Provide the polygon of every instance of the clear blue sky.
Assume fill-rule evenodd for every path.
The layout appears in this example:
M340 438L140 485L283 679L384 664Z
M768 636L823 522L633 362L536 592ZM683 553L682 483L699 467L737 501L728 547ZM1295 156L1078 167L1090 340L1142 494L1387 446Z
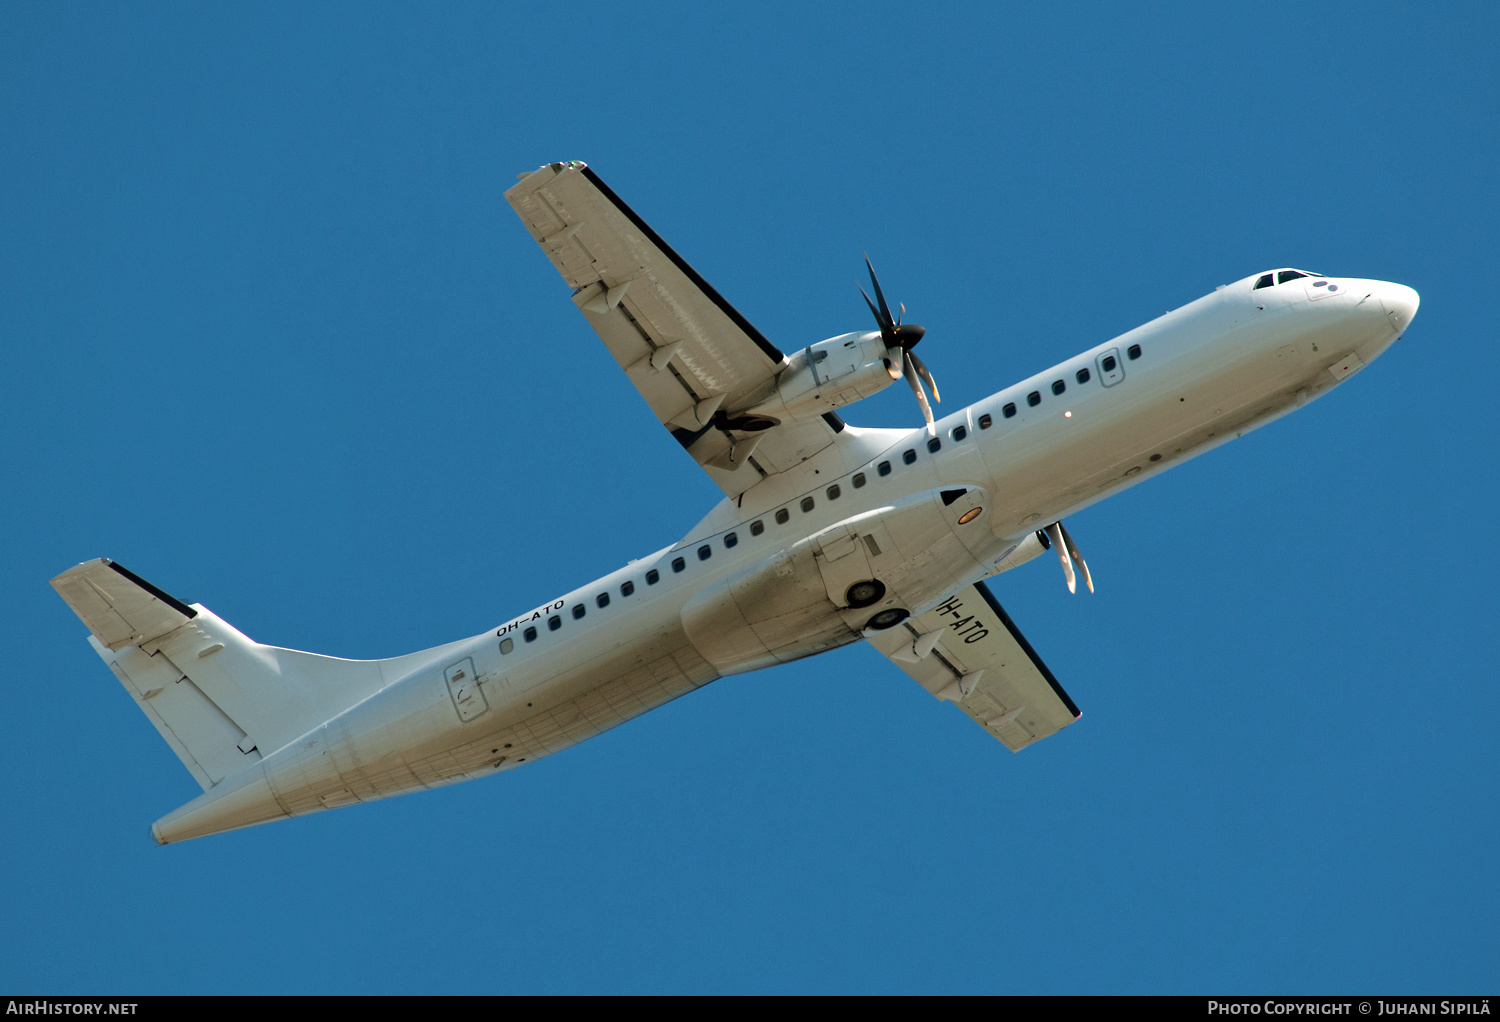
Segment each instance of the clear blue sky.
M0 990L33 992L828 991L1491 992L1498 981L1496 545L1497 7L1474 5L948 5L935 14L873 4L704 5L0 5L0 614L9 651L0 761ZM107 555L266 642L350 657L386 657L474 633L680 537L718 493L652 420L501 196L517 172L583 158L782 349L871 324L857 289L868 249L887 291L930 331L921 351L955 408L1251 272L1282 265L1410 283L1424 300L1407 338L1329 399L1069 520L1099 582L1098 596L1068 597L1054 564L1040 560L996 581L995 592L1085 712L1078 725L1014 757L865 647L718 683L578 748L502 777L162 849L146 828L198 789L97 658L46 580L82 559ZM895 388L845 415L857 425L917 425L911 397Z

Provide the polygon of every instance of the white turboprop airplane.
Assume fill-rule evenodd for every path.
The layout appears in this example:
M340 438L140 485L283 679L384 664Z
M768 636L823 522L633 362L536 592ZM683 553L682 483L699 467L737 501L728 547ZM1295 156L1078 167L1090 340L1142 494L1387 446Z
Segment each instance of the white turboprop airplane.
M156 842L172 842L507 771L589 738L723 676L783 663L866 639L940 701L951 702L1012 751L1052 734L1079 717L1075 706L982 581L1052 549L1072 590L1076 573L1094 585L1062 518L1295 409L1348 379L1403 334L1419 306L1416 291L1399 284L1279 269L1249 276L934 422L920 379L938 391L913 349L924 332L893 317L871 269L877 330L832 337L787 356L761 334L582 163L549 164L523 177L505 196L573 291L573 301L659 419L726 496L683 540L474 637L389 660L344 660L255 643L201 605L187 605L105 558L82 563L51 582L89 629L93 646L205 791L151 826ZM865 429L844 425L836 410L906 378L927 419L925 429Z

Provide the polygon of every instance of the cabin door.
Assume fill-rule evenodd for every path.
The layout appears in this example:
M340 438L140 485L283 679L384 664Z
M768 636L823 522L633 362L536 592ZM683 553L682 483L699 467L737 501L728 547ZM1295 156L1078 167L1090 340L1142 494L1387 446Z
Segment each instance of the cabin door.
M446 668L444 673L448 688L456 710L461 720L466 723L485 713L489 708L476 676L472 658L466 658Z

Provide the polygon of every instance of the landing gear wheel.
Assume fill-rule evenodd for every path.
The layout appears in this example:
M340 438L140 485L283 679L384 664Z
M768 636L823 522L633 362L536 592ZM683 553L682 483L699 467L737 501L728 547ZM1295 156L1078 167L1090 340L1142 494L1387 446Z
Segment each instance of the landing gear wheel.
M872 616L865 626L867 630L885 630L898 624L909 616L909 612L903 608L889 608Z
M854 583L846 591L846 605L854 610L872 605L880 601L886 593L886 586L878 580L871 579Z

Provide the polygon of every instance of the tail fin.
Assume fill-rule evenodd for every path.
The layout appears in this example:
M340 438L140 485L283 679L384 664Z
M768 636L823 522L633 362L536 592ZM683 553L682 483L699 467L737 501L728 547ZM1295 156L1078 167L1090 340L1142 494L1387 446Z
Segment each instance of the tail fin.
M183 603L106 558L78 565L53 579L51 584L91 631L91 644L205 791L406 674L405 657L382 661L350 661L258 644L202 606Z

